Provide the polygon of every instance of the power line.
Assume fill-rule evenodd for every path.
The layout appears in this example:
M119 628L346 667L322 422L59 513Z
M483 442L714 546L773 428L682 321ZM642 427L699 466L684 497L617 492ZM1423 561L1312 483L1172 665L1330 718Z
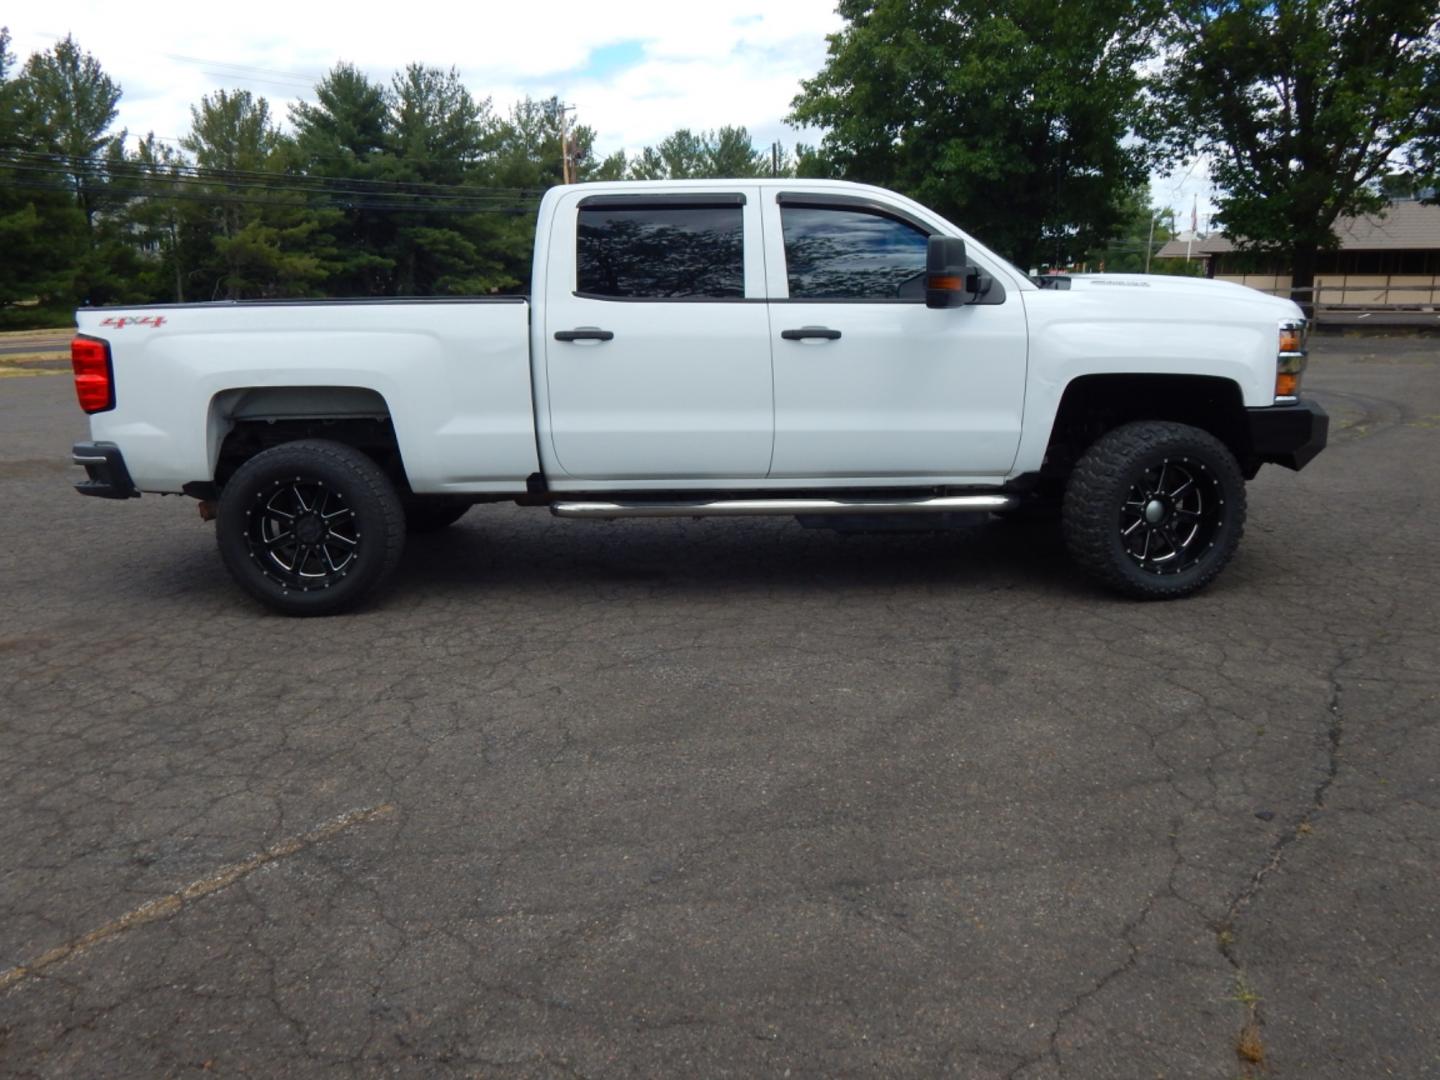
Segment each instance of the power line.
M88 193L116 199L135 199L161 201L182 200L206 203L263 206L274 209L349 210L402 213L496 214L510 216L528 215L534 212L534 205L508 206L492 204L463 205L423 203L404 204L348 200L318 204L296 201L291 202L217 191L187 191L183 190L123 189L101 187L88 189ZM26 176L9 178L8 184L12 187L65 193L74 196L77 192L75 185L51 179Z
M307 160L336 161L355 163L364 163L352 152L342 151L330 153L322 153L306 148L302 154ZM142 144L148 139L184 150L187 137L169 135L161 136L151 132L142 137L132 132L128 132L129 137L134 138L138 144ZM462 165L472 165L481 163L484 159L483 155L478 157L444 158L426 158L427 163L433 164ZM283 136L294 142L298 137L293 133L282 132ZM534 146L526 142L526 150L533 150ZM559 132L552 132L555 139L558 144Z
M403 194L432 194L443 197L452 192L492 194L508 197L539 197L543 190L532 187L503 187L468 184L443 183L437 180L376 180L365 177L328 176L312 173L288 173L257 168L226 168L166 161L111 160L95 157L80 157L26 150L0 151L5 156L29 163L54 164L70 171L94 171L98 173L132 173L159 179L201 180L216 183L240 184L257 179L272 185L279 182L334 187L349 186L376 189ZM427 192L403 192L399 189L432 189Z
M323 201L321 205L369 209L424 210L531 212L538 206L539 193L493 191L482 189L453 188L445 194L380 190L354 190L342 185L283 183L284 175L267 181L229 180L218 183L207 178L176 176L141 171L77 173L73 167L53 162L9 163L8 170L18 176L46 179L70 191L103 197L162 199L180 197L219 201L220 195L249 197L253 202L277 205Z
M408 200L380 199L338 192L267 189L262 186L233 186L227 190L200 185L182 186L126 183L121 181L99 184L83 181L78 184L62 179L63 174L48 170L19 167L16 171L29 175L12 178L11 183L17 185L26 180L34 187L42 184L53 189L117 200L142 199L161 201L169 199L186 199L210 202L229 202L280 207L288 206L321 208L470 213L489 212L511 213L532 212L537 204L533 202L522 204L460 199L444 202L417 197Z

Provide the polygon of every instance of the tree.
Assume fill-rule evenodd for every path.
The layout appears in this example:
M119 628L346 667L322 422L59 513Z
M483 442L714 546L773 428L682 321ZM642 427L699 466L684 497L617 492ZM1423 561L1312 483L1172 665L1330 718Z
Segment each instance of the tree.
M124 132L111 132L121 89L70 36L46 52L33 54L6 92L12 112L14 147L7 156L15 158L16 183L28 192L19 214L5 226L5 257L19 263L35 298L45 307L67 308L79 303L107 303L132 297L127 281L134 252L124 236L118 213L125 200L110 193L111 166L123 159Z
M78 237L81 221L70 195L47 189L58 184L61 175L18 156L30 142L21 113L21 81L11 77L15 59L9 48L10 37L7 28L0 28L0 253L0 316L6 325L30 322L32 314L31 304L38 301L42 311L68 303L72 297L75 275L72 251L67 250L66 237ZM69 226L56 236L47 235L46 222L58 220Z
M772 166L769 149L756 149L747 128L726 126L714 131L693 132L689 129L678 129L654 147L645 147L628 165L627 177L637 180L706 178L744 178L770 175ZM791 164L787 155L781 175L789 175Z
M710 137L707 149L707 161L708 175L716 178L769 176L771 169L771 161L769 151L755 148L747 128L743 126L735 127L726 126L719 129Z
M568 127L576 178L581 181L594 179L596 174L613 162L614 158L597 160L594 148L595 132L589 126L577 123L567 124L565 117L566 107L555 97L538 100L527 97L513 105L507 120L502 123L494 175L495 182L505 187L539 191L562 182L562 132Z
M315 87L317 103L299 102L291 107L290 119L296 131L302 158L308 167L324 173L346 163L365 165L385 152L389 129L389 115L384 87L372 81L352 64L339 63Z
M316 85L316 102L292 105L289 118L295 130L292 169L309 177L335 181L330 190L348 189L356 192L351 204L327 213L321 227L328 247L326 289L330 296L381 296L391 292L395 262L390 253L394 248L396 223L392 215L368 205L357 193L384 177L389 142L391 117L385 88L350 64L340 63ZM348 185L339 181L360 181Z
M508 239L504 226L492 213L453 213L445 200L476 197L501 138L500 125L492 113L490 99L475 101L455 72L413 64L394 77L390 97L389 154L383 176L396 183L398 192L412 191L417 209L400 212L395 242L395 293L402 295L481 293L515 283L506 272L500 252Z
M668 170L665 160L657 149L647 146L628 164L627 177L633 180L654 180L668 178Z
M395 157L406 162L403 171L420 180L457 184L467 179L467 172L495 150L498 143L498 124L493 115L489 98L477 102L461 82L454 67L447 71L413 63L393 78L390 99L390 148Z
M1108 0L1058 4L1050 0L841 0L838 10L847 25L829 38L827 63L792 102L791 123L826 128L820 151L840 176L894 187L960 222L1023 266L1071 261L1111 233L1122 216L1123 192L1146 179L1151 155L1146 145L1132 136L1147 123L1139 66L1150 56L1153 19L1147 0Z
M151 264L142 274L147 278L140 286L150 297L184 303L187 293L187 267L192 263L186 252L186 225L202 219L203 209L195 203L182 198L184 160L178 151L158 141L153 132L140 142L126 170L145 195L131 201L126 211L129 232L141 251L153 253Z
M16 126L15 105L12 93L13 87L9 80L9 72L14 64L14 57L10 50L11 37L8 27L0 26L0 150L11 150L16 144L15 136Z
M670 179L702 178L707 174L709 162L707 140L703 134L697 134L687 129L679 129L658 144L656 149L665 169L664 176Z
M205 214L212 226L211 241L216 258L202 274L211 282L210 291L231 298L305 295L326 273L313 249L318 224L295 193L280 189L281 168L288 142L271 115L267 101L244 90L220 91L192 107L192 127L180 144L210 176L208 190L212 201Z
M502 215L503 233L495 245L511 283L507 288L524 288L530 276L535 221L534 212L543 190L563 182L562 133L568 129L576 178L581 181L616 177L617 157L598 160L594 151L595 131L587 125L566 122L564 105L555 97L537 100L527 97L513 105L507 118L501 123L498 149L486 173L492 186L497 187L497 214Z
M1122 205L1123 217L1114 234L1101 245L1086 253L1085 262L1089 270L1113 273L1145 273L1199 276L1205 274L1202 260L1154 260L1155 253L1176 235L1173 210L1152 206L1148 184L1124 191Z
M1440 109L1440 40L1434 0L1182 0L1171 5L1166 30L1170 58L1155 85L1174 125L1170 142L1179 150L1212 154L1211 175L1222 193L1216 202L1225 233L1245 248L1286 254L1292 267L1292 297L1308 305L1319 252L1338 245L1332 227L1339 216L1382 210L1385 202L1377 183L1410 150Z
M112 134L110 128L116 116L122 88L104 73L94 56L82 52L72 36L68 36L47 53L36 53L27 61L20 84L20 110L33 145L60 160L68 172L80 207L89 226L92 222L105 175L96 160L123 142L124 133Z

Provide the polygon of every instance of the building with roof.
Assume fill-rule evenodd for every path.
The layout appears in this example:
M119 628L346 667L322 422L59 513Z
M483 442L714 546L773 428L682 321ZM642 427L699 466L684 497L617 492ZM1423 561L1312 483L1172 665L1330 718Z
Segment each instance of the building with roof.
M1440 324L1440 205L1426 205L1414 199L1393 202L1384 214L1341 219L1336 223L1338 249L1319 253L1315 283L1316 315L1322 321L1403 323L1413 325ZM1157 252L1155 259L1187 259L1204 261L1208 277L1237 282L1278 295L1288 295L1292 278L1282 255L1240 251L1230 239L1215 233L1205 237L1172 239Z

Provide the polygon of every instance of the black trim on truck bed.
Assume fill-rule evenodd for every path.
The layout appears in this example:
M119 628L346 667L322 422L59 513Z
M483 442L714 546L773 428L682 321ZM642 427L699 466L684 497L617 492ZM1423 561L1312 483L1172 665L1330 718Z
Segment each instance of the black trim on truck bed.
M117 445L106 443L77 443L72 448L72 461L86 469L88 479L74 485L78 492L85 495L114 499L139 498L140 494L133 482L124 461L122 452Z
M507 295L468 297L377 297L251 300L227 300L175 303L107 305L79 309L79 313L105 311L245 308L265 306L274 307L331 306L402 305L420 304L433 305L456 304L519 304L528 302L528 295Z
M1310 400L1296 404L1246 409L1252 448L1256 459L1262 462L1279 464L1298 472L1325 448L1328 438L1329 416L1322 407Z

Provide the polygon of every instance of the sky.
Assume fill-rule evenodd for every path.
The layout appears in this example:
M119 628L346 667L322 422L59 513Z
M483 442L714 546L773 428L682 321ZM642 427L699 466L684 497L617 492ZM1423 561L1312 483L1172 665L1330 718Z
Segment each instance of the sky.
M208 91L242 88L267 97L281 118L337 61L349 61L380 81L412 61L458 71L468 88L503 112L519 98L560 96L596 134L601 154L653 145L679 127L701 130L743 124L757 144L818 142L818 132L798 132L782 122L802 80L819 70L826 56L825 36L841 27L834 0L590 0L482 0L456 5L412 0L409 4L257 0L223 4L161 0L139 4L79 0L33 1L0 17L12 31L12 50L21 60L71 33L123 87L117 124L137 137L149 133L173 142L190 129L189 107ZM1189 228L1193 195L1199 198L1202 228L1209 211L1210 186L1202 168L1186 168L1151 182L1155 203L1176 209L1179 228Z

